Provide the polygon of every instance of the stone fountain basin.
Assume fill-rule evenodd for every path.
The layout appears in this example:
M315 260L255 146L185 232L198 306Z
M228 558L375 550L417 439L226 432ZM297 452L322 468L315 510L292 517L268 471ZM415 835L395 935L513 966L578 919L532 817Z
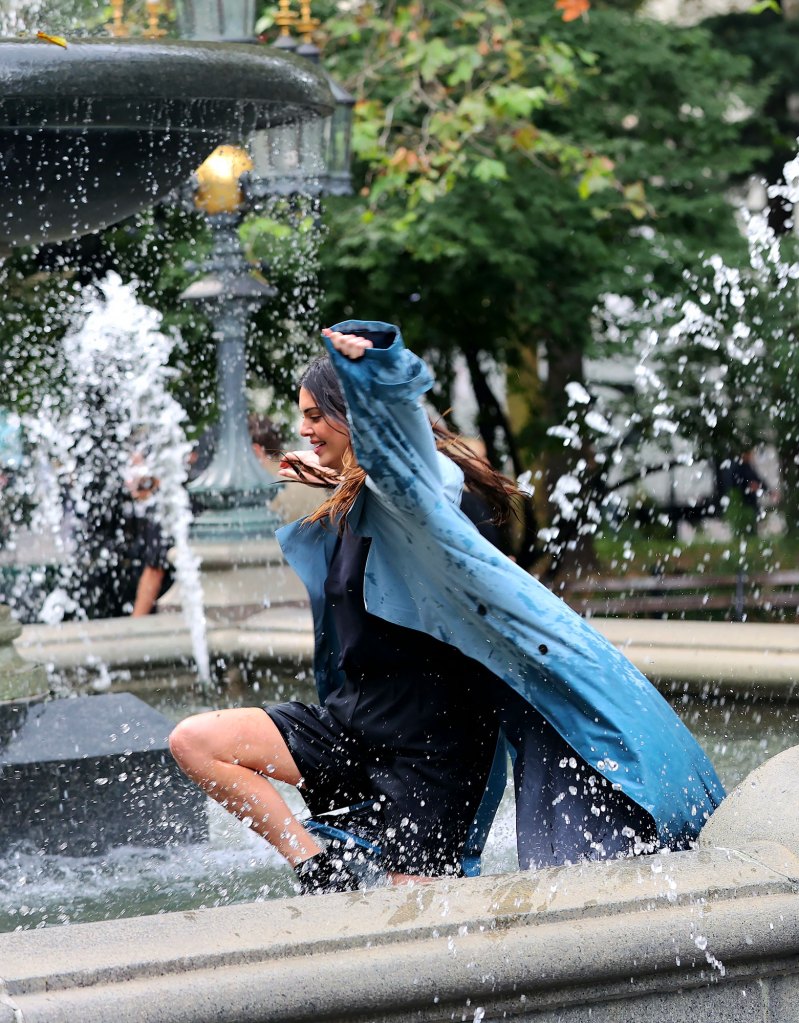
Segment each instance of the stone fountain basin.
M329 115L334 105L327 81L311 62L256 45L202 42L131 40L82 40L63 47L36 40L0 40L0 253L18 245L76 237L109 225L153 204L186 178L220 142L240 141L252 131Z

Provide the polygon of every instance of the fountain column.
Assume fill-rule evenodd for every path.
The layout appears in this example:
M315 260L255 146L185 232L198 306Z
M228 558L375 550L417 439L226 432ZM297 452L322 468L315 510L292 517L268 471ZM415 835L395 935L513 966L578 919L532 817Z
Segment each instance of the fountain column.
M247 422L245 341L249 314L277 291L254 273L242 250L238 235L245 202L239 177L252 169L252 162L244 150L228 145L218 147L194 175L193 204L206 213L213 240L209 258L203 267L205 275L185 289L180 298L201 305L209 314L216 351L219 422L214 453L210 465L187 487L200 510L192 527L192 549L201 562L204 608L213 619L239 619L262 609L267 592L270 605L305 600L305 590L297 577L286 565L274 534L282 519L269 506L283 483L263 467L254 453ZM181 602L178 584L159 601L159 609L175 610Z

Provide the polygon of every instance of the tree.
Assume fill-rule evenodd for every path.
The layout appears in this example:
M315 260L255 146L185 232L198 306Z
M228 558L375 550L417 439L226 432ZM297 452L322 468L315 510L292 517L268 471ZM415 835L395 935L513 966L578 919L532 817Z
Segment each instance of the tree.
M583 359L592 339L592 310L607 290L640 296L645 289L670 293L703 249L743 249L724 191L731 180L746 171L760 151L743 141L743 133L762 97L748 82L749 62L715 48L707 31L660 25L614 9L592 10L590 20L565 23L549 4L493 2L483 7L432 0L404 5L360 6L355 15L333 20L326 58L359 97L355 141L360 189L356 202L339 202L328 215L330 236L322 257L329 309L400 321L408 337L440 366L462 351L483 394L483 433L489 443L500 420L497 400L486 395L479 368L486 357L499 357L530 386L521 369L543 356L549 378L525 398L531 414L505 443L523 468L545 453L550 484L591 461L590 452L564 447L546 432L568 414L567 384L583 381ZM577 556L592 525L578 511L557 552Z
M744 55L752 64L752 80L764 83L767 90L762 107L763 117L751 119L746 127L745 139L760 150L761 155L751 169L753 174L773 184L781 182L784 165L796 152L797 128L794 98L796 83L796 54L799 43L799 9L785 1L781 12L767 9L755 17L746 13L731 13L708 19L704 23L717 45L737 56ZM769 200L770 226L781 234L786 228L786 213L782 200L776 195Z

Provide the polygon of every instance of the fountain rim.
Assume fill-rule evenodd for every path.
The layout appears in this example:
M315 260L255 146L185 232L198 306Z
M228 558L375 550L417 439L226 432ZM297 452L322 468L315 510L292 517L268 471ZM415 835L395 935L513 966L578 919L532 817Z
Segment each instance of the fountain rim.
M111 127L140 127L142 109L155 102L171 104L176 112L198 104L212 107L235 106L284 107L292 110L292 120L330 116L335 104L328 83L319 69L303 58L257 44L175 40L81 39L69 42L66 48L36 40L0 38L0 128L81 126L88 129L107 130ZM111 105L116 116L90 123L92 104ZM280 83L280 98L274 98L275 84ZM130 102L130 114L126 116L122 104ZM47 116L47 110L57 111L56 119Z

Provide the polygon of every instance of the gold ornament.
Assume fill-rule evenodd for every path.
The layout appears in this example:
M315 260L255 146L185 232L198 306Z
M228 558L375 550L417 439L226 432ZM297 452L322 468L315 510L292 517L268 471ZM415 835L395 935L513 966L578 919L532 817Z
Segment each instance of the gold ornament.
M245 150L234 145L222 145L217 147L196 171L198 186L195 192L194 202L196 207L211 215L223 213L235 213L243 203L244 197L240 183L241 175L253 169L253 162Z

